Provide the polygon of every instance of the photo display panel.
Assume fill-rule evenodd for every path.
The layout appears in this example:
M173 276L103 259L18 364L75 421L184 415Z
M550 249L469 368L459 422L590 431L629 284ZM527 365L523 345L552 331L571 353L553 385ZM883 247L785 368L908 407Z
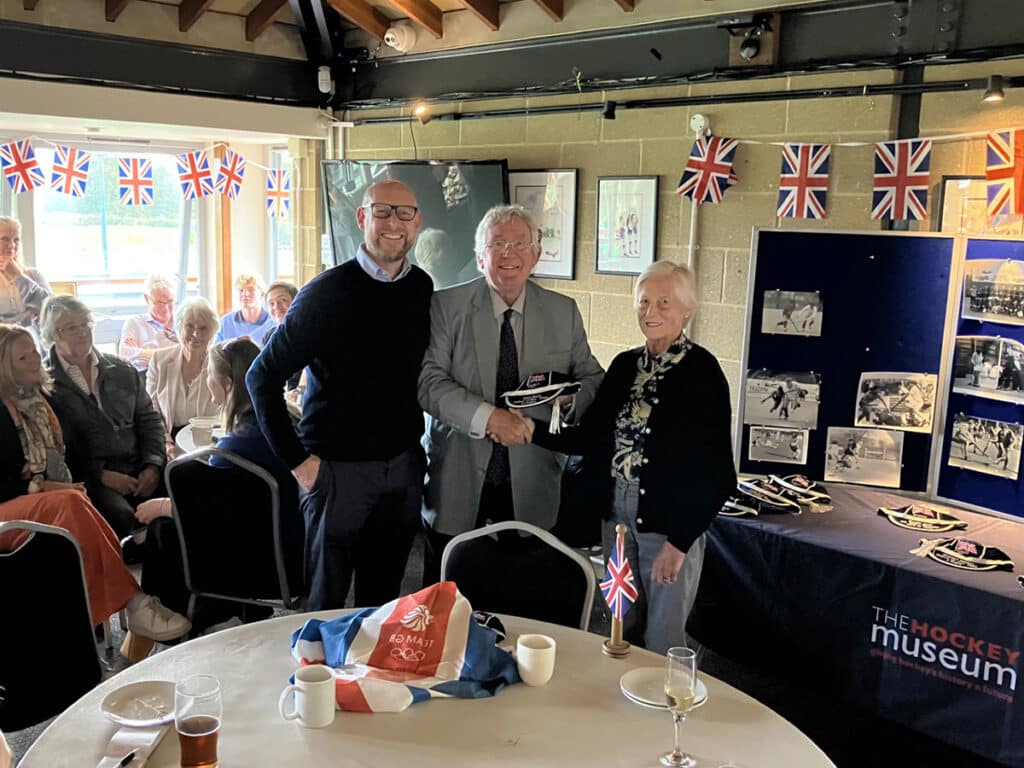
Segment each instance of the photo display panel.
M897 471L901 490L927 490L932 439L931 424L938 424L939 397L927 397L927 383L933 379L909 374L939 375L955 241L948 236L760 230L756 234L744 382L739 398L739 467L743 473L787 475L801 473L818 480L825 478L827 455L830 460L830 477L871 485ZM807 430L806 446L796 439L764 442L765 430L750 430L761 424ZM835 440L846 444L829 445L829 427ZM806 465L798 465L805 449Z
M1024 518L1024 481L1020 475L1021 439L1024 426L1024 242L978 238L969 238L966 244L962 286L960 286L948 406L936 495Z

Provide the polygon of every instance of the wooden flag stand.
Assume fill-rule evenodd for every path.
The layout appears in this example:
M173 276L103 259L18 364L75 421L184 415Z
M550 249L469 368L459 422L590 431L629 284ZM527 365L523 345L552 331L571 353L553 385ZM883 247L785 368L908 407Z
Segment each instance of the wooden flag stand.
M602 652L609 657L618 658L622 658L628 656L631 650L631 644L623 640L623 633L622 620L613 614L611 622L611 637L603 642ZM624 536L627 530L625 525L621 523L616 526L616 532L617 536Z

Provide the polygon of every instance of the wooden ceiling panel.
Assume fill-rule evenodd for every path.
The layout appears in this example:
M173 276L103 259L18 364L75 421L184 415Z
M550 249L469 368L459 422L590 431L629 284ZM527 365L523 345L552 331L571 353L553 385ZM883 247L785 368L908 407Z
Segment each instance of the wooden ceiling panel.
M440 39L443 35L443 16L441 10L429 0L390 0L391 4L436 38Z
M179 32L186 32L191 28L212 4L213 0L184 0L180 3L178 12L179 22Z
M499 26L499 10L497 0L461 0L462 5L471 11L492 30L498 30Z
M257 6L246 15L246 26L245 37L247 41L251 42L257 39L274 21L276 14L287 4L287 0L261 0Z
M562 21L564 13L563 0L535 0L536 4L542 8L554 21Z
M327 0L330 6L345 18L374 37L379 41L383 41L384 35L390 25L389 21L379 10L363 0Z
M128 5L129 0L105 0L105 17L107 22L115 22Z

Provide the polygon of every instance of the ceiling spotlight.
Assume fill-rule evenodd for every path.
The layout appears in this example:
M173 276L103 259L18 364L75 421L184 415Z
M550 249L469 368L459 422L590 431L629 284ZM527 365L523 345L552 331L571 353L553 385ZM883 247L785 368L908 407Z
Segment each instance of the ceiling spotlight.
M615 120L616 118L617 101L606 101L602 110L602 119Z
M760 38L764 31L763 27L759 26L750 30L744 38L740 45L739 54L744 60L749 61L753 60L760 53Z
M429 105L424 101L419 101L414 106L412 110L412 115L419 119L420 123L425 125L432 119L432 115L430 113Z
M1003 88L1003 77L1000 75L989 75L987 88L983 96L983 102L990 103L996 103L1004 101L1005 96Z

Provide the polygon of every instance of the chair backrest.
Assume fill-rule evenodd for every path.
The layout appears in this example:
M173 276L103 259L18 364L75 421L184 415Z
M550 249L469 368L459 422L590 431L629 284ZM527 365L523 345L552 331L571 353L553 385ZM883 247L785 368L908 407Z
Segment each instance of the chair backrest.
M474 609L520 616L587 630L589 624L596 585L594 570L588 561L548 532L534 525L517 521L503 521L457 535L446 546L442 556L441 569L442 580L454 580ZM509 545L495 539L493 535L503 531L519 531L530 535Z
M3 644L5 650L0 653L0 730L15 731L36 724L62 711L101 681L102 672L92 625L80 550L73 536L64 529L27 521L0 522L0 537L26 531L29 537L13 550L0 553L0 601L5 626Z
M165 471L166 486L172 502L172 514L180 539L186 585L193 596L206 596L245 602L279 601L287 608L297 608L302 596L301 553L285 552L282 533L278 482L266 470L234 453L210 446L170 461ZM212 467L206 460L215 455L230 463L232 467Z

